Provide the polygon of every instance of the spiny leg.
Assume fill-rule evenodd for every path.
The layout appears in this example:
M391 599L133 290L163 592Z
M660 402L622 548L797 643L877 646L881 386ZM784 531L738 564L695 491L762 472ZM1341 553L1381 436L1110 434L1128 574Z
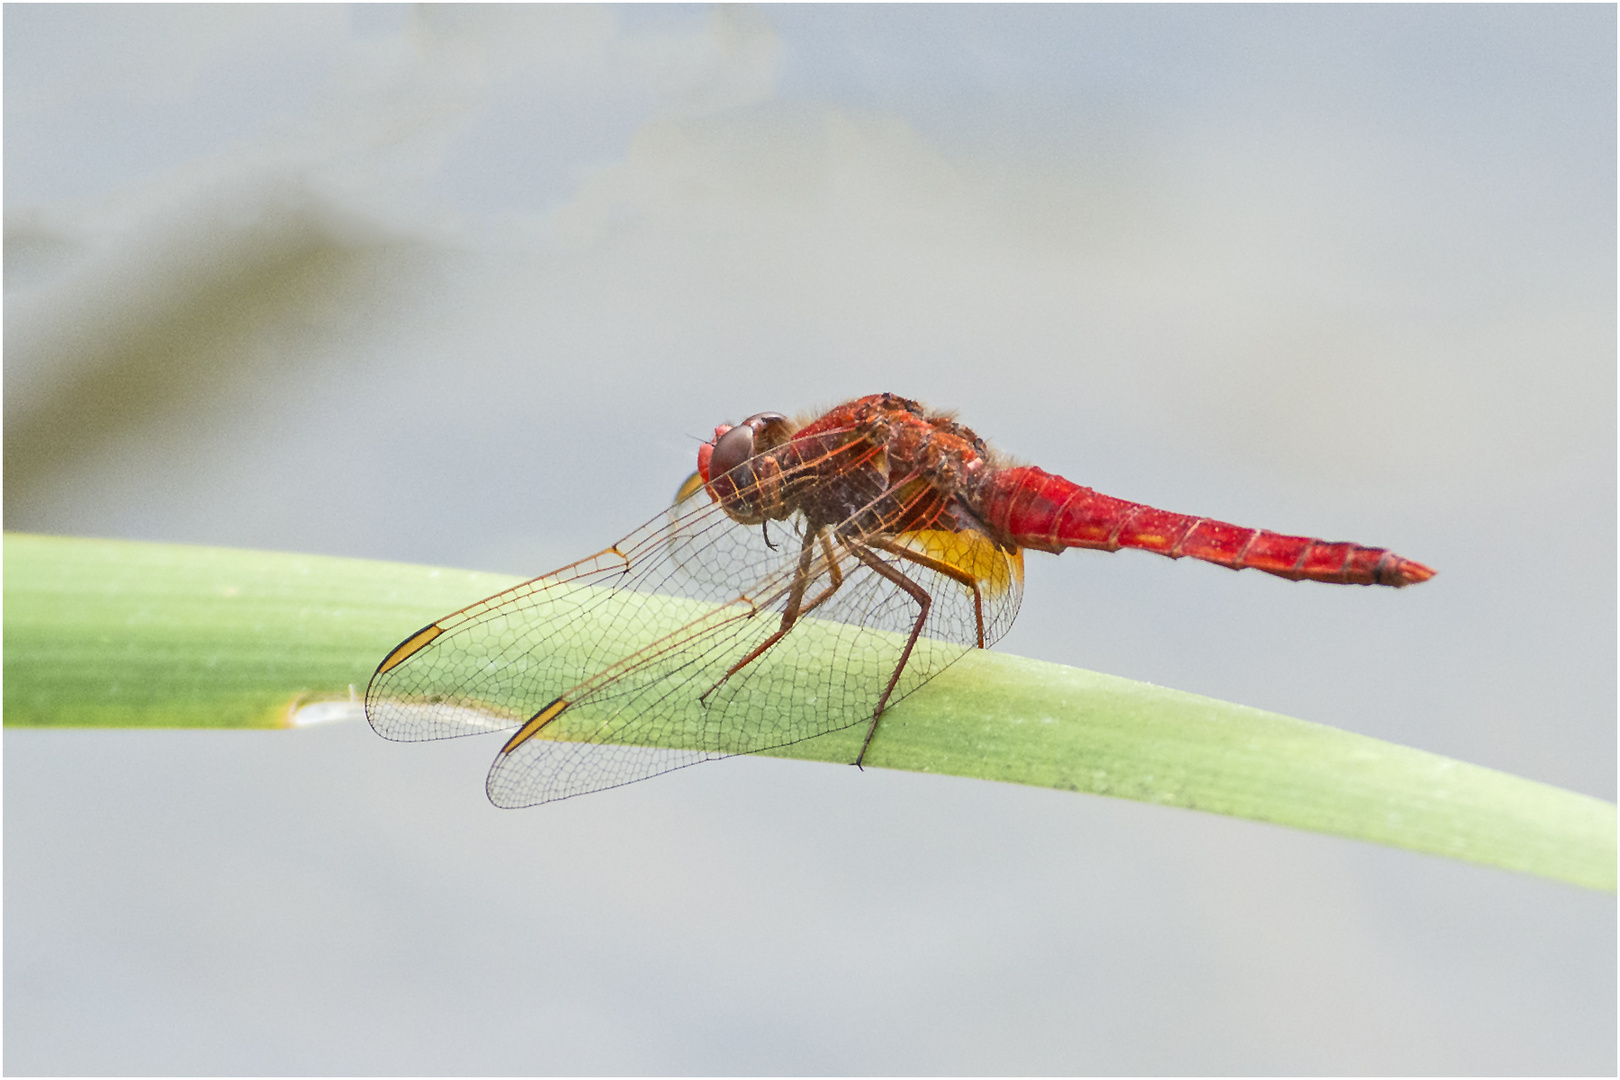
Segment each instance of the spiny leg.
M932 599L925 589L904 574L886 564L861 543L845 540L845 545L853 555L881 576L891 581L909 594L919 605L919 613L894 671L878 703L860 752L854 764L859 768L870 745L885 707L897 684L925 624L931 608Z
M829 584L822 592L800 611L800 618L808 614L827 600L842 586L844 579L826 529L819 529L816 534L822 545L828 568Z

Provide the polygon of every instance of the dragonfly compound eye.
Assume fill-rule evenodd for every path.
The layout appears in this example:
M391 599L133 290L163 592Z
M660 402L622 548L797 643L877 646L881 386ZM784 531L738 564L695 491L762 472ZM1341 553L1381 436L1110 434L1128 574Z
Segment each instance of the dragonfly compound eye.
M751 416L735 428L716 428L717 436L705 460L699 462L707 468L706 476L711 496L722 504L733 520L747 524L756 524L784 516L787 511L782 508L781 466L771 455L790 440L794 427L787 418L777 413L761 413Z
M709 475L712 481L718 481L754 455L754 428L745 423L727 431L717 439L709 459ZM732 477L733 483L739 487L744 486L750 481L744 476Z

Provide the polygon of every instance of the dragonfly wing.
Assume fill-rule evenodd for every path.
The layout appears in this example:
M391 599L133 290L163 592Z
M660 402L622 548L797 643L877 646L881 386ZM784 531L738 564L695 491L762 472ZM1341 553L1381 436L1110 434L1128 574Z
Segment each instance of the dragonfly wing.
M678 528L697 535L722 538L736 528L716 505L692 505L678 522L661 516L597 555L508 589L432 623L401 643L380 664L366 692L366 713L375 731L387 738L403 741L440 739L517 728L547 702L673 629L668 611L648 609L639 599L646 593L663 593L698 602L681 613L680 623L741 595L745 579L760 589L791 576L795 551L779 550L722 551L730 571L697 576L678 572L671 559L671 538Z
M887 689L890 704L910 693L977 644L980 614L998 637L1016 610L1022 582L1017 554L983 549L953 533L948 551L939 536L905 535L906 554L839 542L830 535L814 541L799 603L810 610L782 632L784 608L790 603L791 579L782 580L776 596L755 610L741 603L715 609L663 636L535 713L533 737L518 736L498 756L488 775L487 793L499 807L520 807L613 787L707 760L776 748L868 722ZM922 605L855 552L857 548L920 588L930 599L922 634L912 640ZM986 560L995 551L999 561L982 567L971 585L937 566L960 572L970 550ZM926 552L927 565L909 557L910 550Z
M539 708L496 758L486 788L497 806L520 807L613 787L706 760L776 748L868 721L905 648L906 636L873 624L814 617L831 599L845 593L874 596L873 578L883 581L848 548L820 538L804 539L785 529L781 553L793 554L756 588L721 605L692 605L663 598L639 598L636 602L665 615L665 632L649 634L646 643ZM787 609L812 611L809 617L783 618ZM688 561L687 572L712 560Z
M567 677L542 647L567 641L570 653L590 644L570 635L568 628L594 625L585 616L610 598L614 581L628 576L632 567L614 548L552 574L520 584L445 617L415 633L390 652L373 675L366 692L366 716L378 734L398 742L441 739L516 727L527 716L532 695L558 686Z

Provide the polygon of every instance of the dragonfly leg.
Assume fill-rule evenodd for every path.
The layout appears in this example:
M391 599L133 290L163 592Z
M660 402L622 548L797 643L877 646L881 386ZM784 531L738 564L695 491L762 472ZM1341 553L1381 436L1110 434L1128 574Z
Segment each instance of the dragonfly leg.
M825 589L799 611L800 617L806 615L830 598L843 585L843 575L825 530L821 530L818 534L827 560L829 583Z
M798 619L818 607L833 595L843 583L843 576L823 530L805 537L789 598L778 629L736 663L712 686L698 698L703 701L734 675L766 652L791 630ZM809 571L818 538L827 556L829 584L807 604L803 601L804 593L815 576Z
M945 562L912 550L900 544L879 538L868 541L870 545L957 581L971 589L975 602L976 644L979 649L986 648L983 612L983 598L980 583L975 576Z
M879 575L889 580L906 592L919 604L919 612L904 649L885 690L879 701L861 749L854 763L859 768L862 764L885 708L920 636L931 608L932 599L924 588L900 571L888 565L863 544L844 541L852 554Z

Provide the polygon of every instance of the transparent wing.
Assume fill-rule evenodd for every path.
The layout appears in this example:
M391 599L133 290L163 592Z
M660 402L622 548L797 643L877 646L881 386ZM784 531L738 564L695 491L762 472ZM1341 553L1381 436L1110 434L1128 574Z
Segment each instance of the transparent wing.
M367 714L377 732L392 739L419 740L518 729L491 768L486 789L497 806L526 806L620 785L706 760L782 746L871 720L879 705L898 701L967 650L1000 637L1016 612L1023 582L1019 559L972 530L884 532L880 522L810 531L802 517L750 528L735 524L700 488L686 488L675 507L600 554L472 605L419 631L386 657L367 690Z
M553 697L744 594L745 584L760 588L791 574L796 553L751 545L718 506L687 499L677 511L662 515L595 555L492 596L430 624L400 644L381 662L367 689L367 716L377 733L397 741L432 740L516 728ZM730 567L729 572L698 577L681 571L671 557L671 536L702 538L711 546L710 563ZM690 603L646 606L645 595L685 598Z

